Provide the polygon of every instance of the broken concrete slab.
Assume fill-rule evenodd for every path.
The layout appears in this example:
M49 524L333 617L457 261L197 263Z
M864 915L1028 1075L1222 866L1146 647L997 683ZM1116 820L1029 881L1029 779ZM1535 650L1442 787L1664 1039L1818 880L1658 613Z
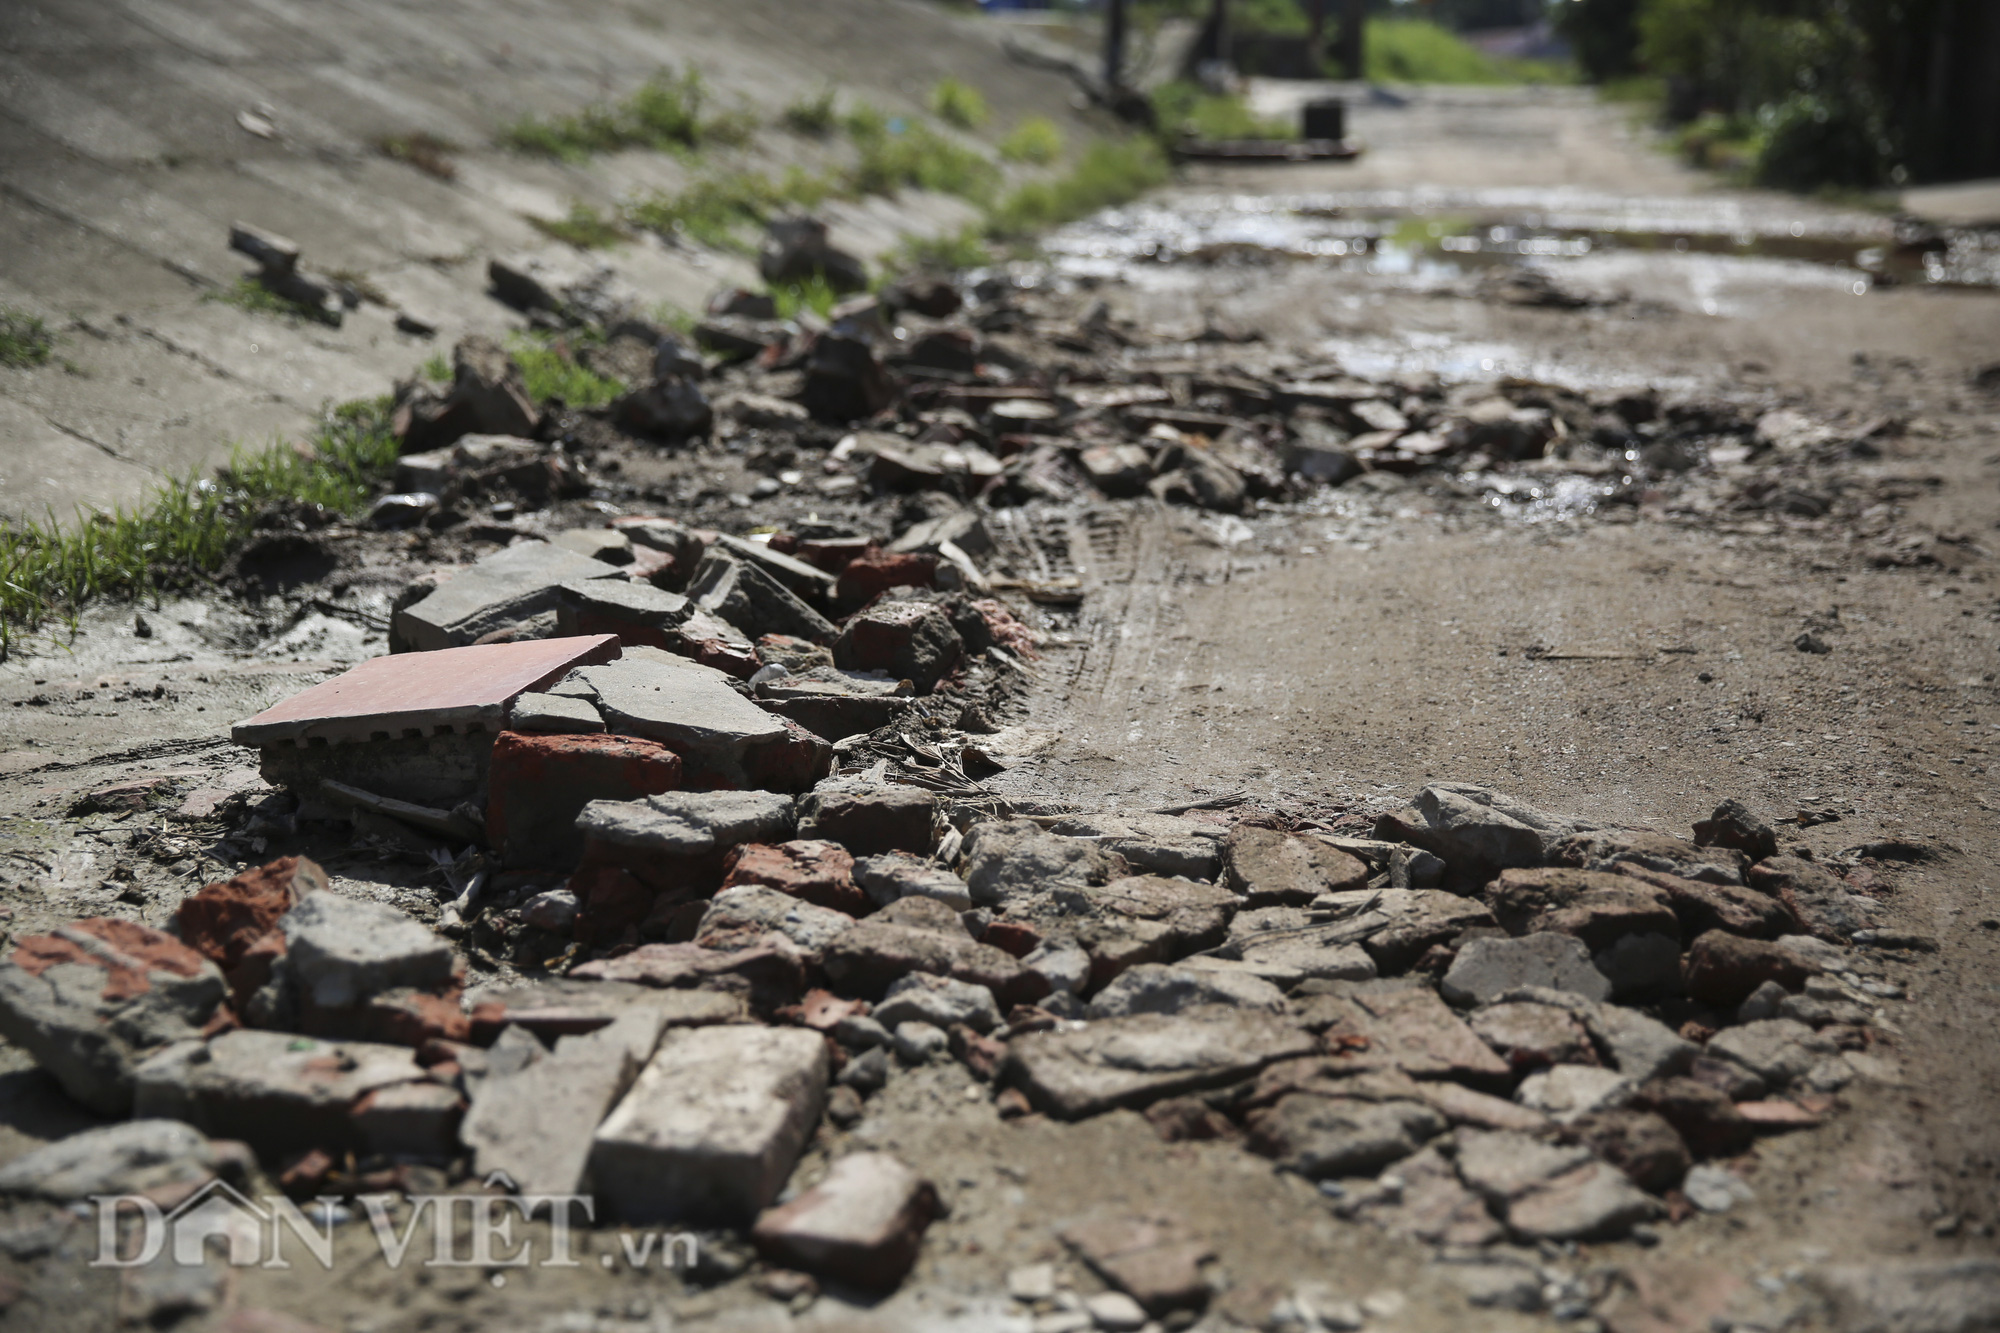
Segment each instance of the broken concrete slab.
M750 946L727 950L706 948L694 943L646 944L615 958L590 961L573 968L568 976L581 981L616 981L664 989L717 991L748 1005L758 1015L768 1015L798 1000L805 988L805 954L786 936L772 931Z
M577 819L593 844L638 856L677 858L717 857L741 843L784 841L796 829L796 810L792 798L766 790L669 793L641 801L595 801L586 806Z
M1048 993L1047 981L995 947L973 941L960 930L957 934L898 923L889 917L898 909L917 902L943 907L925 898L906 898L868 919L859 922L827 946L821 962L827 974L841 991L870 998L882 996L899 978L918 972L947 976L987 988L1004 1004L1032 1003Z
M855 923L851 916L763 885L741 884L720 889L702 915L693 941L704 948L725 950L751 947L768 933L776 932L791 940L805 955L816 959L830 943Z
M1430 990L1415 986L1394 986L1387 983L1360 983L1341 986L1341 993L1318 995L1293 1005L1299 1023L1322 1034L1322 1044L1342 1061L1358 1068L1393 1066L1417 1078L1453 1078L1476 1083L1499 1083L1511 1077L1509 1067Z
M602 1029L560 1038L551 1051L514 1072L485 1078L477 1088L461 1129L462 1142L474 1152L474 1171L483 1178L495 1170L504 1171L520 1194L564 1196L583 1192L592 1139L598 1127L652 1056L669 1024L669 1010L660 1005L632 1004Z
M1516 1101L1560 1123L1567 1123L1593 1113L1622 1106L1636 1085L1632 1079L1616 1071L1593 1065L1559 1064L1530 1075L1515 1092Z
M332 1151L363 1146L349 1112L364 1095L379 1088L428 1079L410 1048L372 1043L323 1041L287 1033L238 1029L206 1042L180 1042L161 1051L135 1070L134 1115L184 1120L213 1137L237 1139L249 1144L268 1166L289 1154L316 1147Z
M1779 1089L1807 1074L1818 1062L1837 1057L1838 1049L1830 1038L1795 1020L1779 1018L1757 1021L1727 1028L1710 1039L1705 1050L1709 1056L1725 1058L1756 1074L1769 1088Z
M799 800L800 837L835 840L857 857L897 852L928 854L937 843L937 796L917 787L879 785L834 778L821 783Z
M1057 835L1095 838L1104 850L1121 856L1136 870L1154 875L1212 882L1222 873L1221 843L1229 831L1221 827L1175 816L1135 813L1067 816L1051 825L1049 830Z
M913 695L909 682L875 673L846 672L827 664L763 681L755 687L755 696L762 706L831 741L871 733L890 723L910 707Z
M608 1026L634 1007L660 1011L668 1027L697 1026L743 1021L746 1012L740 997L701 990L663 990L624 982L563 977L478 992L470 1005L471 1035L474 1042L490 1047L511 1026L551 1044L563 1037L595 1032Z
M349 1008L381 992L400 987L429 990L454 984L459 964L450 943L394 907L328 892L311 894L279 921L286 943L283 972L304 1003L323 1009Z
M594 734L606 731L603 719L590 699L556 694L531 692L518 696L509 707L507 726L512 731L561 734Z
M0 1169L0 1194L36 1197L66 1203L94 1196L144 1194L156 1197L196 1189L233 1164L225 1145L217 1145L191 1126L171 1119L139 1119L81 1131L32 1149Z
M1608 1000L1612 991L1611 981L1593 965L1590 953L1582 941L1566 934L1544 932L1513 939L1480 938L1469 941L1460 951L1440 982L1440 991L1447 1000L1460 1005L1484 1004L1513 989L1532 986L1567 991L1595 1000Z
M1113 916L1155 923L1166 928L1170 951L1176 955L1215 947L1223 942L1242 899L1228 889L1188 880L1145 875L1116 878L1101 887L1090 887L1081 891L1095 907Z
M968 886L956 875L928 859L901 852L888 852L880 855L857 857L854 869L854 879L877 907L885 907L905 897L918 896L934 899L952 910L962 912L973 908Z
M612 1216L631 1222L678 1220L730 1225L746 1223L777 1196L822 1111L830 1069L828 1040L812 1030L733 1027L672 1031L593 1138L589 1161L598 1197Z
M1394 1234L1407 1236L1432 1244L1459 1247L1483 1247L1505 1238L1505 1227L1491 1215L1484 1200L1462 1183L1451 1161L1434 1141L1392 1167L1373 1189L1348 1189L1349 1198L1336 1207L1341 1216L1367 1220Z
M1211 1295L1201 1266L1214 1256L1212 1246L1175 1217L1160 1214L1148 1215L1099 1214L1065 1227L1060 1235L1066 1244L1107 1283L1134 1299L1147 1313L1159 1318L1177 1310L1200 1309Z
M471 645L484 636L509 628L531 627L525 638L546 638L553 634L560 586L573 579L603 579L623 577L619 567L586 557L552 543L532 542L501 549L456 572L425 597L395 613L392 627L397 637L415 651L428 652ZM546 622L540 633L532 632L537 619Z
M1322 894L1362 889L1368 881L1368 869L1360 860L1319 840L1248 825L1239 825L1231 829L1222 845L1223 883L1248 899L1248 906L1303 906Z
M1316 1044L1311 1034L1276 1014L1210 1006L1170 1015L1143 1014L1017 1037L1011 1040L1001 1082L1021 1089L1035 1108L1062 1119L1076 1119L1119 1107L1141 1107L1159 1099L1218 1086L1247 1076L1275 1061L1311 1054Z
M687 597L701 610L725 620L754 639L767 634L791 635L819 643L831 642L838 631L830 621L757 564L711 547L693 572L686 589Z
M923 1022L945 1030L961 1024L983 1034L1001 1025L1001 1014L991 992L984 987L946 977L914 973L892 984L869 1016L893 1031L903 1022Z
M1119 1018L1139 1014L1175 1014L1197 1006L1222 1005L1278 1013L1286 1011L1284 993L1276 986L1255 976L1224 971L1205 971L1147 962L1127 969L1093 998L1086 1011L1091 1019Z
M0 968L0 1034L32 1056L75 1100L103 1115L120 1116L131 1113L137 1067L156 1050L197 1036L225 995L225 980L215 964L176 938L135 922L91 917L59 927L50 934L21 936Z
M1374 1101L1298 1092L1281 1098L1272 1106L1253 1111L1245 1125L1249 1147L1312 1180L1369 1174L1410 1155L1446 1128L1445 1118L1433 1108L1415 1100Z
M682 756L689 785L765 786L782 785L785 790L800 790L810 785L825 765L825 755L815 756L802 765L792 763L795 737L784 721L739 695L723 674L686 659L653 649L637 648L616 661L582 669L580 677L596 694L599 711L616 730L660 742Z
M983 906L998 906L1010 900L1056 889L1083 889L1092 885L1101 885L1126 873L1125 863L1090 841L1052 835L1030 820L977 823L965 836L961 862L972 901Z
M627 646L648 646L679 652L683 640L680 631L698 609L686 596L628 579L585 578L566 581L559 586L556 597L557 631L564 636L611 634Z
M771 1261L839 1283L874 1291L893 1290L915 1263L926 1228L939 1211L935 1188L901 1161L883 1152L858 1152L837 1160L821 1182L791 1201L762 1213L751 1232L758 1250Z
M1457 1134L1459 1173L1467 1184L1505 1214L1510 1229L1524 1239L1576 1240L1612 1238L1627 1233L1634 1224L1659 1216L1664 1211L1659 1202L1636 1187L1620 1170L1593 1157L1588 1147L1555 1145L1509 1131L1459 1130Z
M1444 858L1450 874L1479 881L1505 868L1539 866L1548 859L1550 847L1561 838L1595 830L1596 825L1572 818L1552 815L1487 788L1471 784L1439 783L1423 787L1414 803L1414 819L1388 814L1378 821L1376 837L1411 843Z

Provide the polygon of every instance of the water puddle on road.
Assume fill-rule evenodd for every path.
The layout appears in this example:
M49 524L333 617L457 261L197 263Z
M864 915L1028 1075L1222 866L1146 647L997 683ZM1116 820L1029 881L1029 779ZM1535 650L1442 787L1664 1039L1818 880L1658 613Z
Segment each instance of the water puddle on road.
M1420 285L1453 280L1508 266L1532 265L1556 275L1573 266L1602 277L1606 257L1687 263L1718 259L1753 265L1764 280L1783 283L1782 270L1795 269L1794 281L1839 283L1861 295L1878 284L2000 289L2000 229L1942 229L1870 215L1801 208L1793 214L1782 199L1642 199L1502 191L1468 192L1361 191L1301 196L1194 195L1107 212L1056 234L1046 247L1060 269L1073 275L1128 276L1145 265L1254 263L1289 258L1330 262L1345 270L1411 280Z

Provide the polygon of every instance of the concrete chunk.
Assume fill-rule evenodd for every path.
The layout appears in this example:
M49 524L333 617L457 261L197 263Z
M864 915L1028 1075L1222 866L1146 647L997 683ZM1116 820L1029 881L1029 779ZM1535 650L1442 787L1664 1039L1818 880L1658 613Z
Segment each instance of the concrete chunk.
M688 582L687 594L697 607L730 623L754 638L773 633L792 635L824 644L838 633L833 624L760 566L711 548L704 556Z
M1211 1006L1171 1015L1144 1014L1018 1037L1012 1040L1002 1081L1021 1088L1035 1107L1063 1119L1081 1118L1118 1107L1140 1107L1160 1099L1227 1083L1256 1072L1273 1061L1311 1054L1316 1044L1311 1034L1272 1013Z
M584 734L601 733L606 729L603 719L590 699L554 694L526 693L515 699L509 711L509 727L515 731L566 734Z
M767 750L785 747L792 739L784 721L739 695L722 673L661 651L641 648L628 651L619 661L584 669L580 677L596 692L599 711L616 730L658 741L680 754L688 766L690 782L718 782L738 786L758 786L751 776Z
M759 1250L774 1262L875 1291L895 1288L916 1260L923 1233L938 1209L934 1187L901 1162L885 1153L863 1152L839 1159L822 1182L796 1199L761 1215L752 1234Z
M702 857L716 855L744 842L776 842L790 838L797 824L793 801L784 795L762 791L673 792L639 801L591 801L578 817L578 825L593 842L632 853L674 857Z
M362 1146L349 1112L371 1090L427 1078L410 1048L372 1043L322 1041L279 1032L238 1029L207 1042L177 1043L144 1062L136 1071L135 1115L182 1119L213 1137L238 1139L249 1144L268 1165L292 1152L318 1147L334 1151Z
M383 991L403 986L425 989L446 985L454 979L455 960L450 943L396 908L326 892L310 894L279 922L286 939L286 971L303 999L323 1008L346 1008Z
M470 645L486 634L546 615L552 627L560 585L570 580L620 577L619 568L550 543L537 542L504 548L462 570L418 602L396 613L393 630L414 649L425 652Z
M598 1196L612 1216L631 1222L679 1220L725 1224L745 1223L777 1196L821 1113L830 1069L826 1038L805 1028L719 1027L672 1032L595 1136L589 1160Z

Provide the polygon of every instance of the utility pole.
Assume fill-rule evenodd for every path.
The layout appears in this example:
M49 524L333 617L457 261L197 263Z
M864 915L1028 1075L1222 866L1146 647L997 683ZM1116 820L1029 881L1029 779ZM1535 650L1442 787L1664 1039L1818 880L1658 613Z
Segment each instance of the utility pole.
M1214 42L1213 59L1225 65L1229 63L1231 56L1228 17L1228 0L1212 0L1210 26Z
M1104 81L1107 92L1114 95L1123 85L1123 76L1127 23L1127 0L1106 0L1104 58Z
M1358 81L1364 77L1365 59L1364 43L1365 21L1365 0L1345 0L1340 31L1337 40L1339 60L1343 67L1345 78Z

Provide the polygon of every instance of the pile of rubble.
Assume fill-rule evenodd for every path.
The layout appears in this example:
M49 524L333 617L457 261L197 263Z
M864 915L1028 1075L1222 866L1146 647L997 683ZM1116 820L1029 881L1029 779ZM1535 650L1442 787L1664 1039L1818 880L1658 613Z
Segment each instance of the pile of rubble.
M235 727L274 787L255 817L288 837L364 838L435 866L447 887L431 920L347 891L300 855L209 885L181 902L171 932L98 917L18 940L0 970L0 1028L91 1110L130 1121L29 1155L0 1175L0 1189L57 1197L198 1184L257 1166L299 1198L503 1179L524 1196L595 1195L598 1221L670 1221L743 1231L772 1268L868 1291L894 1289L918 1259L937 1191L888 1153L850 1152L814 1187L779 1201L808 1142L863 1119L868 1099L911 1066L960 1062L1008 1119L1140 1111L1165 1140L1228 1140L1316 1183L1335 1212L1442 1248L1486 1303L1538 1304L1506 1243L1613 1240L1740 1196L1727 1162L1764 1135L1816 1125L1855 1078L1892 1079L1882 985L1854 970L1852 950L1928 947L1872 928L1886 885L1871 869L1780 854L1772 829L1729 802L1685 840L1544 813L1477 786L1429 785L1410 808L1344 832L1250 809L1108 814L1012 804L976 783L990 737L1034 656L1034 634L998 594L1074 603L1075 580L1016 569L986 523L1000 507L1144 496L1226 512L1384 473L1564 470L1614 479L1613 491L1719 442L1761 450L1754 419L1633 394L1596 404L1548 386L1388 386L1303 367L1261 378L1132 359L1133 339L1096 305L1051 330L1050 301L994 278L967 312L949 284L909 283L839 305L827 322L779 320L770 297L725 293L685 343L623 316L585 354L639 370L635 388L598 415L532 402L505 351L474 338L459 344L449 386L403 385L394 418L407 450L374 524L498 547L400 584L386 626L390 650ZM1113 1289L1080 1312L1107 1329L1185 1316L1211 1299L1207 1243L1171 1218L1107 1216L1067 1228L1064 1242ZM740 496L661 517L670 493L614 479L633 438L699 458L720 449L769 474ZM1302 1288L1269 1314L1276 1327L1347 1327ZM769 501L791 512L737 536L706 520ZM1024 1271L1013 1295L1046 1312L1068 1295ZM513 978L467 992L467 959ZM541 507L586 525L512 523Z
M1870 931L1883 883L1778 852L1773 831L1731 801L1696 828L1693 842L1543 813L1478 786L1428 786L1366 837L1287 831L1250 817L1071 814L998 820L940 794L869 778L823 775L825 748L731 690L729 676L610 636L557 638L389 658L447 672L459 689L511 694L490 709L575 731L500 729L489 738L485 885L453 906L508 917L545 944L542 978L464 995L465 965L450 941L394 908L335 891L312 861L293 857L187 897L170 933L107 918L19 940L0 972L0 1022L75 1098L131 1124L97 1131L100 1170L77 1166L76 1140L40 1151L8 1172L15 1191L98 1189L163 1151L195 1183L252 1157L297 1195L405 1188L409 1171L500 1172L524 1195L595 1194L599 1222L670 1220L745 1230L768 1264L853 1288L896 1286L937 1204L920 1172L879 1151L843 1155L817 1186L779 1203L787 1178L822 1120L845 1128L901 1069L959 1061L988 1091L1001 1117L1092 1117L1138 1109L1165 1139L1228 1139L1320 1184L1336 1212L1445 1248L1494 1300L1513 1301L1507 1242L1615 1239L1695 1209L1727 1209L1744 1187L1724 1165L1762 1135L1816 1125L1855 1078L1890 1078L1882 988L1852 970L1853 948L1925 948ZM1208 1302L1205 1242L1172 1219L1096 1218L1064 1240L1144 1317ZM397 729L416 714L345 721L349 735L266 752L296 785L313 755L436 746L429 769L464 759L477 715ZM730 787L755 744L689 705L657 739L605 730L663 716L686 697L762 714L776 746L817 753L785 774L792 791ZM411 825L478 814L475 804L359 807ZM346 676L244 724L267 742ZM155 1152L163 1120L201 1132Z

